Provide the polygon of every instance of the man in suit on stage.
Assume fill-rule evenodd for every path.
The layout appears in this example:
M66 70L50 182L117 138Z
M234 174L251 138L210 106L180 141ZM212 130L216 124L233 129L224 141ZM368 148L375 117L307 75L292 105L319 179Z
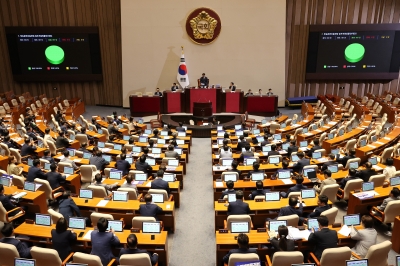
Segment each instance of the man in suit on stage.
M236 90L236 85L235 87L234 82L231 82L229 88L232 92Z
M236 201L232 202L230 202L228 207L227 214L230 215L240 215L249 214L250 212L249 204L245 202L243 202L243 192L242 190L238 190L237 192L236 190Z
M209 83L209 79L205 76L205 73L202 73L202 77L198 80L200 80L200 87L203 88L208 88Z
M267 96L273 96L272 90L273 89L269 88L267 94Z
M162 97L163 96L162 92L160 92L159 88L157 88L155 93L153 94L156 96Z
M173 92L178 90L179 88L176 83L173 83L172 88L171 86L171 91L173 91Z

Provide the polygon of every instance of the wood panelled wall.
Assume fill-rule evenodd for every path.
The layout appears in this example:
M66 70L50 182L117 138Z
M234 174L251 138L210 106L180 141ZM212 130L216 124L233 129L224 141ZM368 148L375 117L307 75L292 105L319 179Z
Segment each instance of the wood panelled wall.
M305 77L305 73L308 39L308 31L309 25L334 24L369 24L392 23L400 23L400 0L287 0L286 57L286 97L293 97L324 94L331 94L343 96L348 96L351 91L359 96L369 93L379 94L387 90L394 92L399 92L400 88L399 79L388 81L347 81L306 82ZM343 91L338 89L342 86L346 88Z
M17 94L28 91L33 95L37 95L45 93L49 98L59 96L63 98L81 97L87 104L93 105L97 104L108 105L122 105L122 63L121 40L121 23L120 0L0 0L0 92L12 90ZM99 82L37 82L21 83L13 81L9 60L8 51L4 29L4 26L99 26L99 31L102 61L103 77L103 81ZM56 86L59 90L52 90Z

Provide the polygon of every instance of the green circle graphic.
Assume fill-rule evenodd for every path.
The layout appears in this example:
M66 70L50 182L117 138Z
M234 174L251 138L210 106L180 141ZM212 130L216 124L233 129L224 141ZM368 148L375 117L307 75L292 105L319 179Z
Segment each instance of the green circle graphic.
M64 51L61 47L54 45L50 45L52 46L47 47L45 51L45 55L48 62L55 65L61 64L64 60L65 59L64 55L65 55Z
M345 58L348 62L352 63L356 63L362 60L365 54L365 50L364 46L358 43L354 43L347 46L344 53L345 54Z

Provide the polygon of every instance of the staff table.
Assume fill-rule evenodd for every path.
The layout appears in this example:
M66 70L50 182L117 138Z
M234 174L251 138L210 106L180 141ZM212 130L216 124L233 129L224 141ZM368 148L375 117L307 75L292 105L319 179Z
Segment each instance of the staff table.
M31 213L47 213L47 209L48 209L46 196L44 192L39 190L33 192L20 189L19 188L15 186L10 186L12 187L4 187L4 193L7 194L12 194L16 192L26 192L27 194L21 198L20 197L20 201L21 205L25 205L28 206L28 211Z

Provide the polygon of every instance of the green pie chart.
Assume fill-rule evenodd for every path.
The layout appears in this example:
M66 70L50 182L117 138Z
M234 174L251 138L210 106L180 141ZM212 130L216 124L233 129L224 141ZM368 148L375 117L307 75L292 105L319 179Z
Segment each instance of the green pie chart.
M48 62L55 65L61 64L64 61L65 57L64 57L65 55L64 50L60 47L56 45L52 45L48 47L47 47L45 51L45 55Z
M344 53L345 54L345 58L348 62L352 63L356 63L362 60L364 56L365 52L365 50L364 46L358 43L354 43L347 46Z

